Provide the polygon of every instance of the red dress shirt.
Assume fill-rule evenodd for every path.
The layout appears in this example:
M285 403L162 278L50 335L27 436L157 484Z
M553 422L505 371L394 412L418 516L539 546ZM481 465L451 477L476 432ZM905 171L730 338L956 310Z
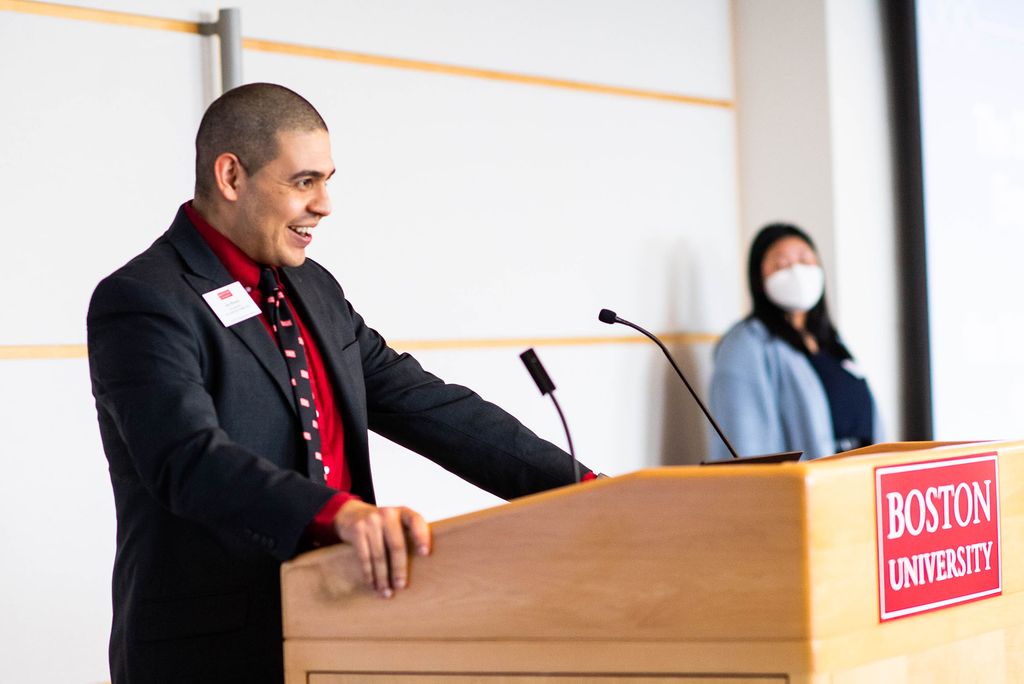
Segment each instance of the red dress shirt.
M298 307L292 307L292 314L306 343L304 347L306 354L321 441L323 461L327 485L338 491L317 514L306 529L306 541L315 546L340 542L333 524L334 515L347 501L360 498L350 492L351 476L344 457L343 422L334 397L334 391L321 355L316 345L314 336L310 334L299 314ZM192 223L231 276L243 286L258 306L262 300L258 287L261 266L249 257L225 236L208 223L192 206L192 202L185 202L184 209ZM265 316L260 313L259 318L276 345L277 340ZM279 286L287 293L278 279Z

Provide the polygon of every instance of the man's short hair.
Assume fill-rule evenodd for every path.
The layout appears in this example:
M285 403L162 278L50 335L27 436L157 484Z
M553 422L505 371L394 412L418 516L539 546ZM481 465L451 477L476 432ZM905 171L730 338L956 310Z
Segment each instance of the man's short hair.
M235 154L248 174L253 174L278 155L277 132L328 130L324 120L310 103L292 90L279 85L267 83L253 83L231 89L215 100L206 111L200 124L196 138L196 197L210 197L215 188L213 163L219 155L228 152Z

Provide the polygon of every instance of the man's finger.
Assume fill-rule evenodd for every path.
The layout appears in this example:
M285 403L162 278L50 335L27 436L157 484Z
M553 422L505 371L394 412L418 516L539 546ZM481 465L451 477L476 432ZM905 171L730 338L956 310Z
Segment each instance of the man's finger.
M404 507L400 509L403 526L408 530L412 544L418 555L424 556L430 553L432 544L430 527L422 516L414 510Z
M373 586L374 578L373 567L370 548L365 534L358 534L350 543L354 546L362 568L364 580L368 585Z
M388 565L388 554L383 535L383 523L381 514L377 513L367 518L366 523L366 536L370 551L373 574L373 585L384 597L390 597L392 591L390 583Z
M384 540L387 545L390 563L390 573L391 585L396 589L404 589L407 583L407 557L404 530L399 512L392 508L382 510Z

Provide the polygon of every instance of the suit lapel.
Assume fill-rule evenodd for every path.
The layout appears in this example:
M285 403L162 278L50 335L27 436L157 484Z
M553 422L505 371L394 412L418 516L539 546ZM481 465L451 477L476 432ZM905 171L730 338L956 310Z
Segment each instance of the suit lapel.
M233 280L221 262L207 245L188 219L182 208L179 212L167 234L169 240L182 257L191 272L183 274L185 279L196 293L200 301L199 305L211 316L216 317L201 296L206 292L230 284ZM265 369L280 391L287 405L297 414L290 384L288 371L283 357L257 316L228 327L228 330L240 339Z

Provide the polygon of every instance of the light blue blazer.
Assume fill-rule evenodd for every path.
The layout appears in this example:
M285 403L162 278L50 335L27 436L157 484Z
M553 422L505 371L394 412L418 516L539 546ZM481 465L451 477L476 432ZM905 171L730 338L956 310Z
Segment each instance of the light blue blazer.
M785 451L804 451L803 461L835 453L835 438L829 405L824 387L809 360L783 340L772 335L759 319L748 318L733 326L720 341L716 349L710 391L710 410L741 457ZM732 457L710 425L708 431L709 454L712 460L725 460ZM872 398L874 442L882 441L881 427L876 405Z

